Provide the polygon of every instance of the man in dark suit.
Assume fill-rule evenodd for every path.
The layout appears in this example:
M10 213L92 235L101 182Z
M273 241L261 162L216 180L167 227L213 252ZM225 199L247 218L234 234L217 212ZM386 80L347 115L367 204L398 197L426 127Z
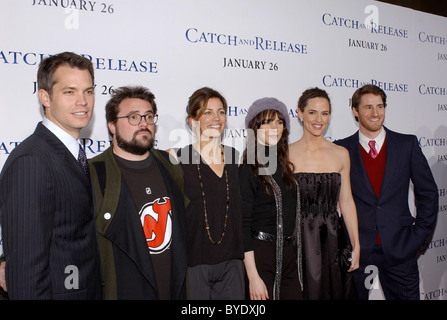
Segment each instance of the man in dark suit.
M187 200L183 193L183 174L179 165L173 165L169 160L168 153L154 148L155 128L157 117L157 108L154 95L145 87L122 87L115 90L106 107L106 116L108 128L113 140L112 146L101 154L90 160L90 166L96 205L98 238L103 269L105 299L153 299L171 300L186 299L186 272L187 268L185 204Z
M91 186L88 174L85 155L78 141L80 130L88 125L92 115L94 104L94 77L93 66L88 59L73 53L66 52L44 59L40 64L37 77L39 89L38 96L44 109L45 117L37 126L34 132L11 152L2 170L0 178L0 209L4 251L6 258L6 282L10 299L102 299L99 257L97 243ZM82 165L77 160L80 155Z
M356 90L352 98L352 111L359 124L359 131L349 137L335 142L349 150L351 161L351 186L358 214L360 243L360 267L354 274L356 285L360 299L368 299L372 275L377 273L386 299L420 300L419 275L417 260L418 250L427 244L434 229L438 210L438 192L432 173L415 136L396 133L383 126L385 118L386 93L375 85L366 85ZM416 207L416 218L411 215L408 203L410 180L413 184Z

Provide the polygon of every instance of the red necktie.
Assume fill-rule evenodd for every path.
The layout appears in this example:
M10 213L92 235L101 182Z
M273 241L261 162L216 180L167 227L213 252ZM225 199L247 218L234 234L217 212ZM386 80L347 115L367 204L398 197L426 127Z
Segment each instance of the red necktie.
M376 158L378 153L376 149L375 148L375 142L374 140L370 140L368 144L370 148L369 155L374 159Z

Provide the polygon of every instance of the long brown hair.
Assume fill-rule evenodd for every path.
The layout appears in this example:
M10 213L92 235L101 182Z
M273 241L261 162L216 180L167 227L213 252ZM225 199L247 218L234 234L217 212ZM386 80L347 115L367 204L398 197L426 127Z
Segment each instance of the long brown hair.
M190 97L188 101L186 122L188 126L190 126L189 121L190 118L196 120L205 112L208 101L212 98L218 98L222 103L226 114L228 106L226 99L217 91L211 88L207 87L203 87L195 91Z
M273 187L268 180L266 175L258 175L259 170L263 165L259 163L257 156L255 158L255 163L248 163L248 154L247 150L255 150L255 154L257 155L258 150L257 133L261 125L274 119L276 115L285 124L285 120L282 114L276 110L268 109L270 110L265 110L256 115L249 123L247 129L251 129L255 134L252 140L248 134L247 142L247 146L243 154L243 161L242 166L251 165L253 175L258 176L261 180L267 194L272 196L272 189ZM289 132L286 126L284 124L284 128L280 139L277 145L277 171L279 168L282 177L287 189L292 190L296 190L296 183L293 174L294 168L292 163L288 160L289 152Z

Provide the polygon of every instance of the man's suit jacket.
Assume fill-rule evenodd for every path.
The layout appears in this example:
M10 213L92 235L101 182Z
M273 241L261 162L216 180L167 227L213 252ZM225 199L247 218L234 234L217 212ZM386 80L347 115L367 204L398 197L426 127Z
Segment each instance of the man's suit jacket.
M10 299L101 299L100 263L96 238L92 193L90 181L82 171L80 165L61 141L43 125L39 122L34 133L26 139L11 152L3 168L0 180L0 213L6 263L6 279Z
M113 156L112 147L89 161L94 189L97 218L97 230L103 271L105 299L125 299L140 300L144 299L153 300L159 298L157 285L150 255L136 205L129 189ZM180 166L174 166L169 162L167 153L156 149L151 149L151 153L158 165L171 200L172 221L171 264L171 281L170 288L172 300L186 299L186 272L187 268L185 204L189 201L182 192L183 184L183 178Z
M438 190L428 163L418 143L416 136L397 133L386 128L386 162L384 175L379 196L377 199L362 161L358 130L354 135L334 142L337 144L343 146L349 151L351 163L351 187L357 210L361 251L360 258L362 264L369 255L374 247L378 230L380 236L383 252L389 263L395 265L416 257L419 248L424 245L429 238L434 228L438 211ZM416 219L411 215L408 202L410 179L413 183L416 206Z

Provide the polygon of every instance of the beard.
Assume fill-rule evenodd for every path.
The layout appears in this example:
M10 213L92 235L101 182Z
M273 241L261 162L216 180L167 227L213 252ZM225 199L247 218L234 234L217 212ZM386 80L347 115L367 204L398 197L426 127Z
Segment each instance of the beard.
M132 140L128 141L121 137L117 129L116 133L116 137L117 145L123 150L132 154L138 155L142 155L146 153L153 146L154 142L154 138L151 132L147 129L142 129L135 132L133 136ZM149 137L145 136L141 136L139 140L136 137L138 133L144 131L148 132L150 135Z

